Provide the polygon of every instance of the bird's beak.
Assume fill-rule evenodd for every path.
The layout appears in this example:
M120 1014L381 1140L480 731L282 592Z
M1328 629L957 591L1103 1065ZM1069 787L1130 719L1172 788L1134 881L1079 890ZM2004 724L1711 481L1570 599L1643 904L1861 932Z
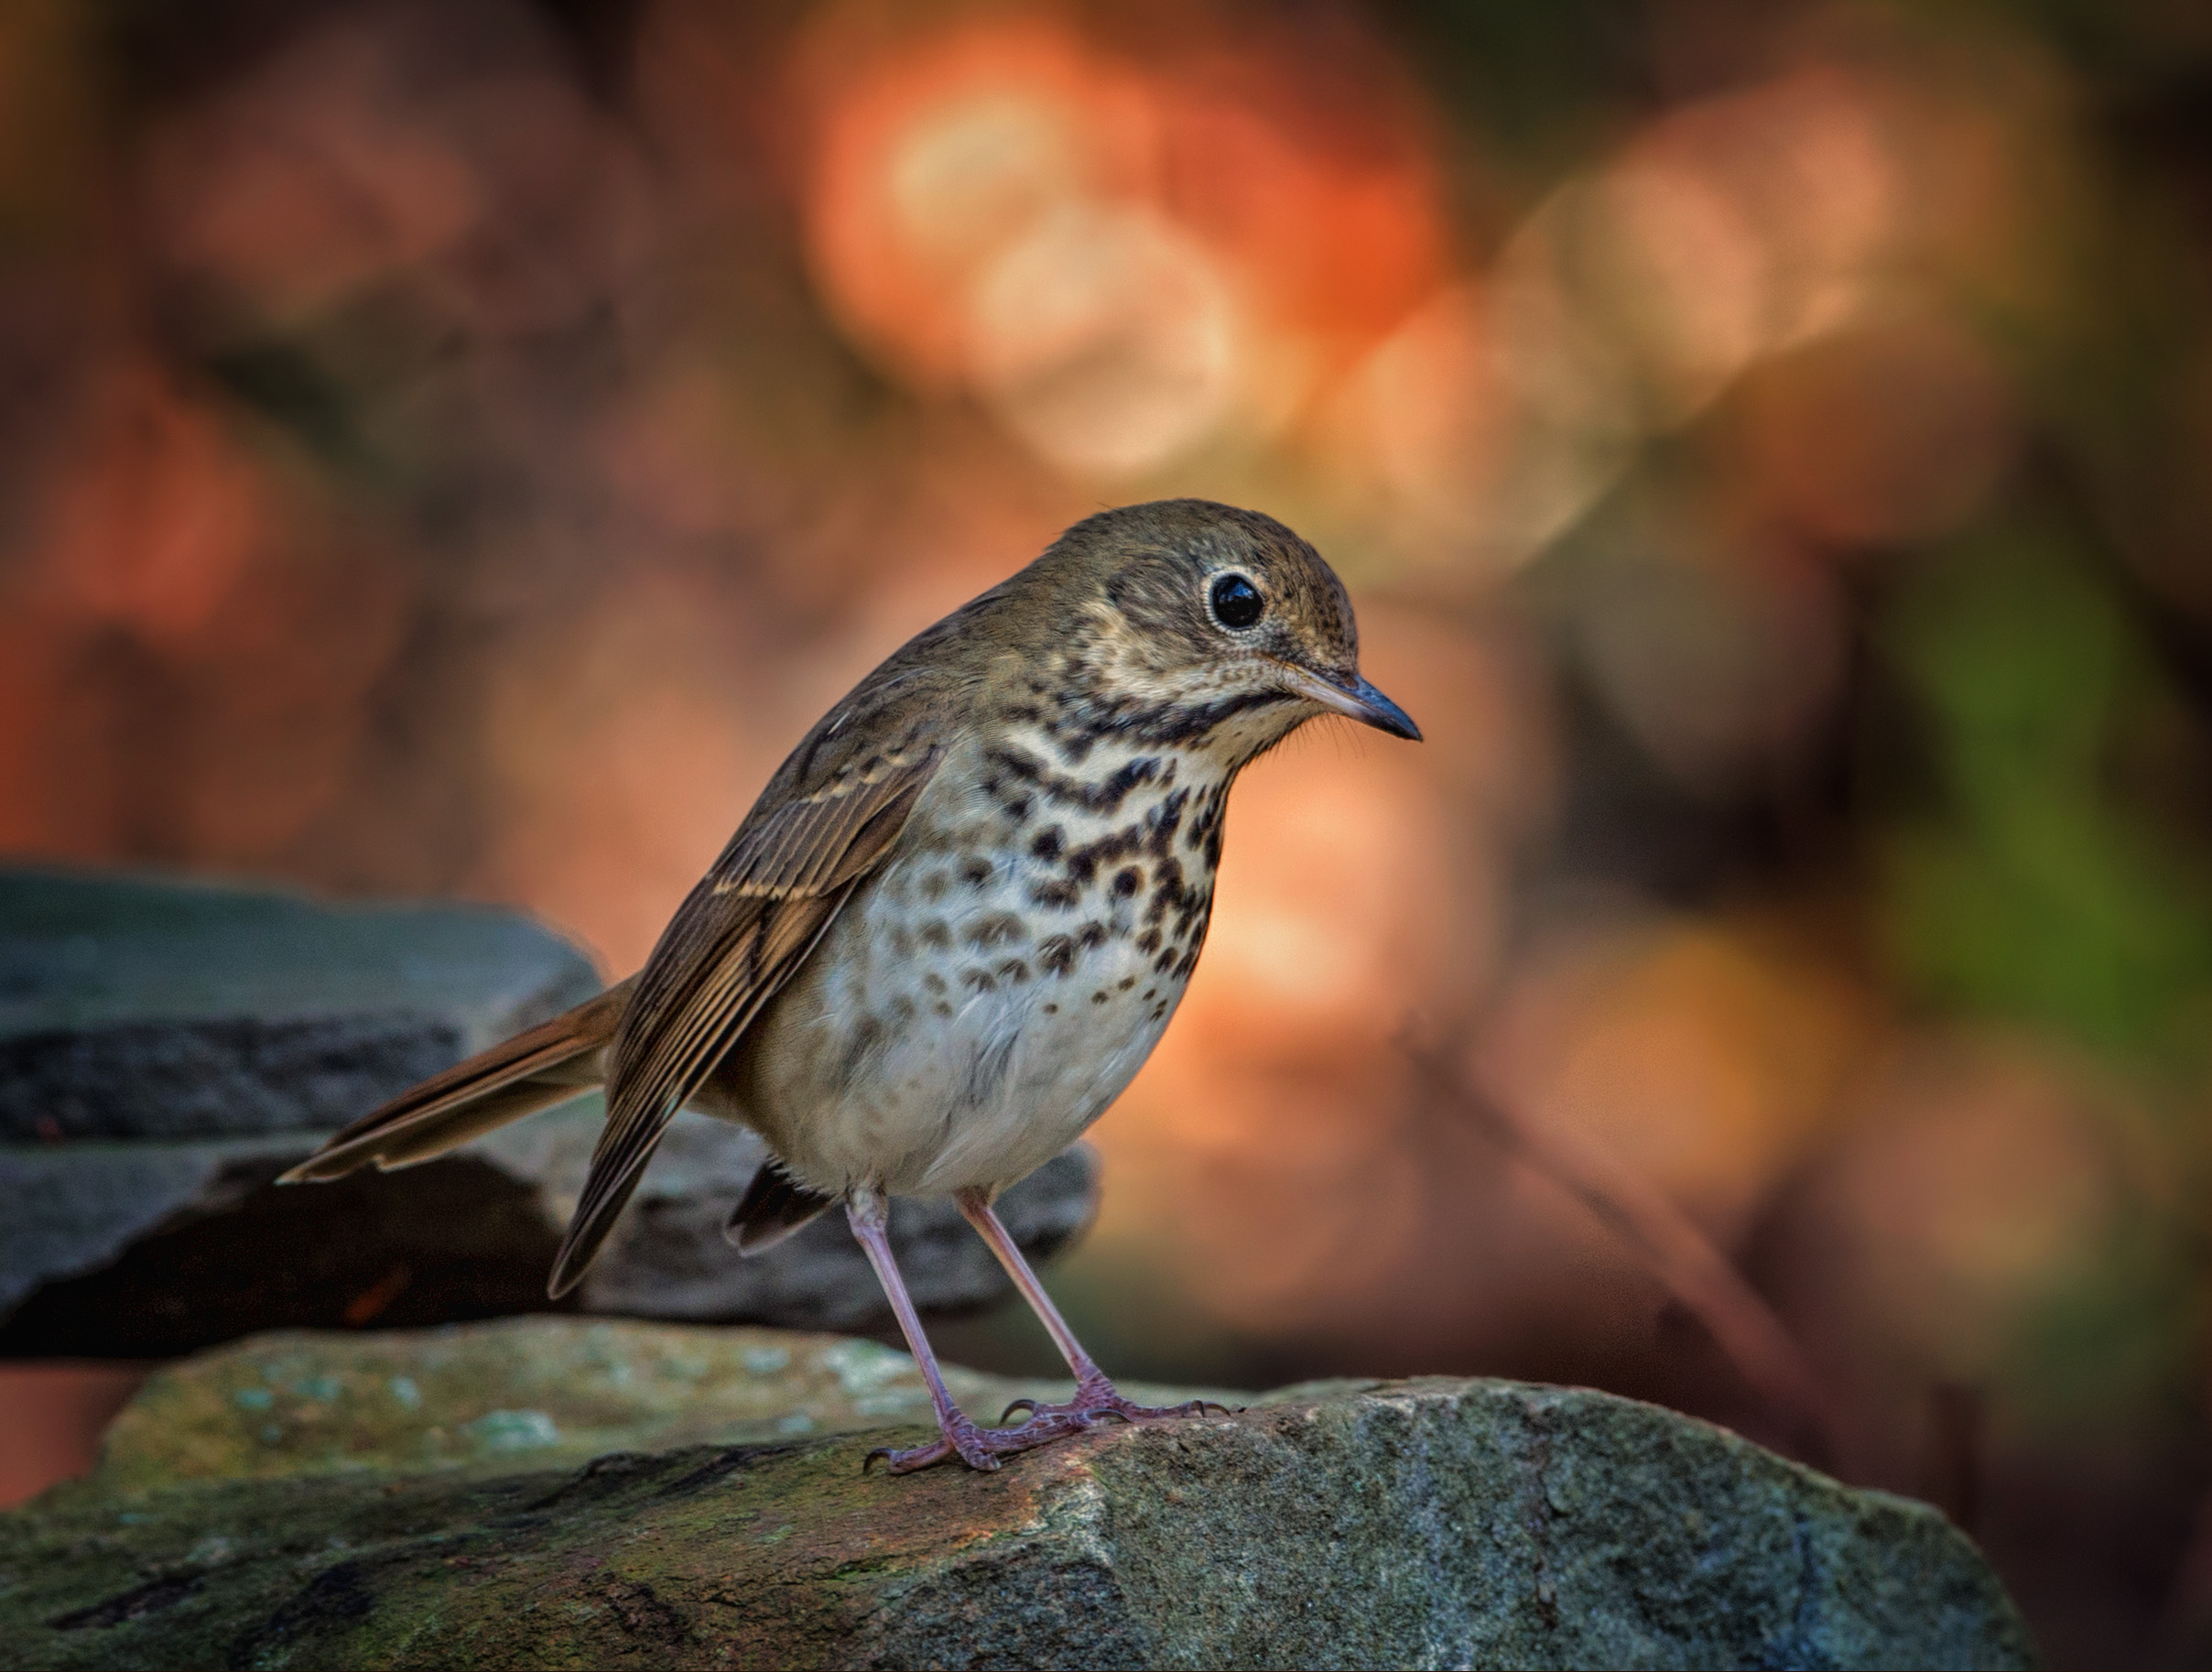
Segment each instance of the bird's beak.
M1409 715L1366 679L1355 674L1346 677L1330 677L1284 663L1284 671L1290 688L1299 695L1328 710L1405 740L1421 741L1422 733Z

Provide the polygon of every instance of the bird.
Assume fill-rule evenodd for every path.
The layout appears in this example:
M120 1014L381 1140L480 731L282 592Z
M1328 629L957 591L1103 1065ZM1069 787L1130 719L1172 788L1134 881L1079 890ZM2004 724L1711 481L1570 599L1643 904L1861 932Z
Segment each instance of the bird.
M286 1182L417 1165L508 1123L603 1087L607 1116L548 1287L557 1297L581 1279L673 1117L687 1107L757 1132L771 1154L730 1216L726 1236L753 1255L840 1205L880 1281L930 1394L939 1432L929 1445L873 1452L896 1475L956 1459L974 1469L1099 1424L1197 1415L1201 1405L1146 1407L1123 1397L1079 1342L993 1210L995 1197L1072 1143L1113 1103L1161 1038L1198 963L1210 917L1228 795L1241 770L1310 721L1334 714L1417 742L1416 723L1360 673L1356 616L1345 587L1315 548L1271 516L1202 500L1178 499L1111 508L1075 523L1029 564L906 642L820 718L784 762L634 976L416 1086L329 1138ZM893 1197L951 1198L1041 1320L1077 1383L1067 1403L1019 1402L984 1428L950 1398L886 1234Z

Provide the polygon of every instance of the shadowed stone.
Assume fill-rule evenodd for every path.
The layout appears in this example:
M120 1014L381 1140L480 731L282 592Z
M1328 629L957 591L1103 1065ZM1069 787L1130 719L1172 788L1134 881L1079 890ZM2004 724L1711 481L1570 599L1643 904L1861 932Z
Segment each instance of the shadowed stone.
M754 1134L707 1117L686 1113L666 1133L636 1195L581 1286L584 1311L701 1321L748 1319L807 1328L892 1333L896 1326L876 1279L840 1211L831 1211L762 1255L742 1258L721 1234L732 1205L741 1199L767 1152ZM916 1306L930 1313L970 1310L1012 1293L993 1256L950 1201L901 1200L893 1204L891 1228L895 1250ZM1098 1211L1100 1166L1095 1149L1079 1143L1009 1189L995 1205L1009 1232L1033 1262L1049 1259L1086 1231ZM589 1145L572 1151L557 1176L563 1223L583 1182ZM534 1140L526 1124L493 1137L517 1145ZM597 1099L580 1105L594 1139L600 1124Z
M157 1376L116 1427L102 1471L0 1520L0 1664L27 1667L1392 1666L2028 1667L2033 1652L2016 1613L1971 1544L1925 1504L1841 1486L1707 1424L1598 1393L1448 1379L1286 1389L1232 1417L1103 1428L979 1474L950 1468L899 1479L860 1471L871 1445L918 1439L920 1428L846 1436L829 1430L927 1409L905 1355L824 1337L542 1319L412 1335L253 1341ZM980 1409L1022 1386L960 1373L959 1391Z
M342 905L216 885L48 872L0 871L0 1142L173 1141L333 1130L419 1079L592 994L600 984L587 959L563 940L517 914L466 906Z
M269 1327L414 1326L548 1308L543 1285L602 1124L596 1095L483 1139L453 1156L405 1171L290 1190L272 1181L331 1132L419 1079L598 990L589 961L558 937L516 915L475 907L331 905L273 892L151 879L0 870L0 1356L166 1357ZM764 1153L750 1133L682 1115L575 1304L588 1310L878 1330L891 1322L872 1273L834 1215L760 1260L743 1261L720 1232ZM893 1223L920 1304L940 1310L992 1304L1009 1286L949 1204L903 1204ZM1006 1198L1007 1221L1033 1258L1046 1258L1086 1227L1096 1207L1096 1160L1083 1150L1060 1158Z

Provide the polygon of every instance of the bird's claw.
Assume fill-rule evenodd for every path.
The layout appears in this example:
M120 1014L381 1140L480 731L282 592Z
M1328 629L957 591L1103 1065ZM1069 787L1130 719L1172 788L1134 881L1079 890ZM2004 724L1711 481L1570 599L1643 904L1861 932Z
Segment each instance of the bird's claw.
M903 1449L879 1446L863 1460L863 1472L869 1472L877 1458L884 1459L889 1474L911 1473L957 1457L970 1467L981 1471L996 1471L1004 1456L1042 1446L1089 1426L1048 1417L1028 1421L1016 1428L984 1428L957 1411L938 1439L923 1446Z
M1010 1403L999 1420L1003 1426L1018 1409L1031 1413L1018 1433L1041 1418L1067 1422L1076 1428L1087 1428L1109 1419L1130 1423L1175 1417L1194 1417L1215 1412L1226 1417L1232 1414L1228 1407L1213 1400L1196 1400L1171 1406L1156 1407L1141 1406L1122 1396L1107 1382L1079 1385L1075 1399L1052 1405L1024 1396Z
M1003 1457L1034 1449L1111 1420L1127 1423L1231 1412L1215 1401L1197 1400L1167 1407L1146 1407L1126 1399L1104 1381L1079 1386L1076 1398L1063 1404L1049 1404L1025 1397L1009 1403L997 1428L982 1428L956 1409L938 1439L923 1446L902 1449L880 1446L868 1453L862 1468L865 1474L881 1458L891 1474L906 1474L957 1458L973 1470L996 1471ZM1017 1410L1029 1413L1018 1427L1004 1427Z

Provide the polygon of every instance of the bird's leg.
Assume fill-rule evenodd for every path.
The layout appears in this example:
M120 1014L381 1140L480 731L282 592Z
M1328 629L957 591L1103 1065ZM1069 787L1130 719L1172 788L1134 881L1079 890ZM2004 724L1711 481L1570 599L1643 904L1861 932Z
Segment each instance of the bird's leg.
M1026 1398L1013 1402L1000 1418L1003 1423L1017 1410L1027 1408L1031 1416L1019 1433L1038 1422L1089 1427L1111 1417L1125 1421L1202 1415L1210 1402L1194 1401L1169 1407L1144 1407L1122 1396L1083 1348L993 1211L986 1192L972 1188L955 1193L959 1209L989 1246L1050 1335L1076 1380L1075 1398L1064 1404L1042 1404Z
M956 1456L978 1470L996 1470L1002 1455L1031 1449L1089 1425L1077 1420L1030 1421L1014 1429L979 1428L952 1400L894 1257L887 1232L888 1203L879 1191L857 1189L847 1197L847 1215L853 1232L875 1271L928 1388L942 1437L931 1445L902 1450L881 1447L869 1454L868 1463L883 1456L892 1473L910 1472Z

